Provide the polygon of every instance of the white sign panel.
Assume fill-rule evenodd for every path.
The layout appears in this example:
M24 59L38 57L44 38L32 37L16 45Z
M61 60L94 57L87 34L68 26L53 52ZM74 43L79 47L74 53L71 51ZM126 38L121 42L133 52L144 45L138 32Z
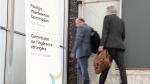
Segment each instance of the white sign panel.
M26 14L26 75L26 84L62 84L62 76L60 60L60 56L59 39L59 1L57 0L25 0L26 8L25 6Z

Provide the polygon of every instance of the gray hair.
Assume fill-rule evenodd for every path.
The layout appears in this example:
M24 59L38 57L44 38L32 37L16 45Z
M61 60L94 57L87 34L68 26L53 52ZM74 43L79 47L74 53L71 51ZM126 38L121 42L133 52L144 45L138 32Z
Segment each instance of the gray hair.
M107 7L107 10L112 12L113 13L117 13L117 10L115 6L111 6Z

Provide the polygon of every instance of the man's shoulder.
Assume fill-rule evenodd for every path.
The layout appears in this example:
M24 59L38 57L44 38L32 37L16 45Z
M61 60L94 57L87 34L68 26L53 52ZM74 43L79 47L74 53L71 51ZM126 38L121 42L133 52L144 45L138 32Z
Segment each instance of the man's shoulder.
M85 31L85 27L82 25L83 26L78 26L77 31L77 32L81 31Z
M111 15L106 15L105 18L110 18L114 16Z
M86 24L83 25L79 27L85 29L89 28L91 27Z
M115 14L111 15L109 15L105 16L105 19L110 20L115 19L113 20L118 20L123 22L123 20Z
M109 21L114 17L111 15L106 15L104 18L104 20Z

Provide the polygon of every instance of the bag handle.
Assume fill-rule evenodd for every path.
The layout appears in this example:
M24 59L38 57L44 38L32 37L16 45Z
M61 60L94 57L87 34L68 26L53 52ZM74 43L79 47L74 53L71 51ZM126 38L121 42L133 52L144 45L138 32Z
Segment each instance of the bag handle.
M103 51L107 49L103 49L103 50L99 52L98 50L97 55L101 53Z

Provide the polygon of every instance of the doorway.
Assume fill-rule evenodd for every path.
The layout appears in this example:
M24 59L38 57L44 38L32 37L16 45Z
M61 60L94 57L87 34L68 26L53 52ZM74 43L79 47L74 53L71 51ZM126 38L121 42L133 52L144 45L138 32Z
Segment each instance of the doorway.
M99 33L100 37L102 36L103 21L106 14L106 10L108 6L112 6L110 5L116 6L117 10L117 14L120 18L121 17L122 7L121 3L123 2L120 0L92 0L94 1L90 0L85 0L82 4L82 10L83 14L82 15L85 20L85 21L88 25L94 29ZM94 72L93 64L93 60L95 57L94 53L89 59L89 70L88 68L90 78L91 84L98 84L99 79L99 75L96 75ZM115 71L115 64L114 62L110 70L111 71ZM111 80L110 82L108 78L106 81L106 84L110 84ZM110 76L110 72L108 76L107 78L111 77Z

